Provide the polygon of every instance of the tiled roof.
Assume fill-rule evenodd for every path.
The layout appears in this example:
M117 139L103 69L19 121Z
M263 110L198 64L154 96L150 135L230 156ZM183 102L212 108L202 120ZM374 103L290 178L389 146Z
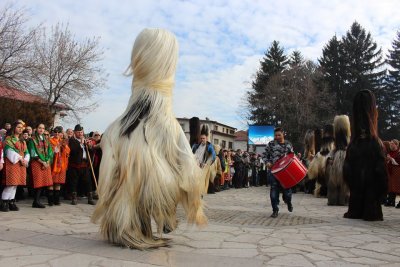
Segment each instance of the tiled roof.
M21 90L9 87L1 86L0 84L0 97L11 99L15 99L20 101L32 103L36 102L45 103L44 99L38 96L25 92Z
M235 134L235 139L233 140L238 141L246 141L247 143L248 137L247 131L241 130L242 131L237 131Z
M0 85L0 98L5 98L18 100L23 102L32 103L41 103L45 104L46 103L45 99L39 96L14 88ZM57 104L56 103L55 108L62 110L68 110L71 109L62 104Z

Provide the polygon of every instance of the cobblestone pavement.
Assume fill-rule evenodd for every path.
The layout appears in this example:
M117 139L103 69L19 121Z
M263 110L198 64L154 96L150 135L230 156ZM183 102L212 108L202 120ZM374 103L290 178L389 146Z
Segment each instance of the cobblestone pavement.
M269 203L268 188L259 187L245 189L232 189L204 197L208 207L206 212L209 218L209 225L203 229L186 225L182 210L179 209L180 227L172 233L163 236L172 239L169 247L145 251L132 250L111 245L101 239L98 233L98 226L90 223L90 217L93 207L86 204L81 200L79 205L73 206L65 202L60 206L43 209L32 209L30 200L19 203L21 210L17 212L0 213L0 266L183 266L330 266L400 266L400 209L384 207L385 222L367 222L359 220L350 220L341 218L347 208L327 206L326 199L319 199L299 193L293 195L294 211L290 214L282 202L279 217L275 219L270 218L271 210Z

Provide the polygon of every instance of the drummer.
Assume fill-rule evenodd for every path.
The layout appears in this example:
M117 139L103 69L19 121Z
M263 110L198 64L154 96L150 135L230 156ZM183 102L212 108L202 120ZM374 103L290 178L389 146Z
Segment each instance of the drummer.
M284 139L284 132L282 128L278 127L274 131L274 140L269 142L266 147L265 158L266 165L268 169L268 178L270 186L270 198L273 211L271 217L275 219L278 215L279 209L278 207L280 190L283 192L283 198L288 207L288 211L291 212L293 211L293 206L291 202L292 198L292 193L291 189L284 189L279 182L271 173L271 168L276 161L283 157L287 154L293 152L293 148L290 142Z

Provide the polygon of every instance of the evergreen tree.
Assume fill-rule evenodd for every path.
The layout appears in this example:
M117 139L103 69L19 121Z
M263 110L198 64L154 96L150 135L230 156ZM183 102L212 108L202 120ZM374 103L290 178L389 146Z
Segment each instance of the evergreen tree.
M386 86L385 103L381 108L383 111L386 119L387 127L383 133L383 137L386 139L398 138L400 131L400 118L398 115L400 111L400 31L398 31L396 38L392 43L392 48L389 52L387 59L387 62L390 67L387 77L386 82Z
M344 114L349 112L347 110L343 110L343 106L344 92L343 93L344 86L343 59L342 43L334 35L328 42L323 49L322 53L322 57L318 59L319 65L320 63L322 74L322 80L327 84L329 91L336 98L335 108L340 114Z
M304 62L304 58L300 51L298 50L294 50L291 55L290 58L289 63L290 67L293 67L302 65Z
M343 70L345 81L341 105L339 110L343 113L350 113L354 96L359 90L366 89L372 90L375 93L379 107L383 99L382 88L385 71L381 69L384 63L382 59L382 51L373 40L370 33L365 31L359 23L354 22L350 29L342 39L343 53L342 61L344 65Z
M266 107L264 102L265 98L265 89L269 81L272 76L283 71L287 67L288 63L288 59L284 52L284 48L280 46L279 41L273 41L270 47L266 53L263 59L260 63L261 64L260 68L257 72L254 80L252 83L252 89L248 93L247 97L247 101L249 106L250 114L249 119L256 124L275 124L277 123L275 115L270 113Z
M340 114L351 114L353 98L358 91L364 89L369 89L373 91L377 98L378 105L382 106L385 98L384 77L385 71L382 67L384 63L382 59L382 51L373 40L370 33L365 30L359 23L354 22L351 26L349 31L339 41L336 36L332 37L324 48L322 56L319 61L323 74L323 81L326 82L330 91L336 98L336 112ZM385 123L384 113L380 118L380 124L383 128Z

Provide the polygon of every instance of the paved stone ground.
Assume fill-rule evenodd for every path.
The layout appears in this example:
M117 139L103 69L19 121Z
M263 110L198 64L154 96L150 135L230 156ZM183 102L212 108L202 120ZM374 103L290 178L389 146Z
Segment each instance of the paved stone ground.
M42 209L34 209L30 207L31 201L26 201L19 203L21 210L17 212L0 213L0 266L182 266L245 266L249 267L256 266L400 266L400 209L384 207L385 222L371 222L343 219L342 216L347 207L328 207L325 199L319 199L300 193L294 195L294 212L289 214L285 205L281 205L281 212L277 219L270 218L271 210L269 204L268 189L264 187L237 190L233 189L204 197L208 206L209 225L202 230L185 224L182 211L179 211L180 225L176 231L163 237L171 238L170 247L144 251L134 250L113 246L102 240L98 233L98 226L90 223L90 217L93 207L85 204L83 199L77 207L65 203L61 206Z

